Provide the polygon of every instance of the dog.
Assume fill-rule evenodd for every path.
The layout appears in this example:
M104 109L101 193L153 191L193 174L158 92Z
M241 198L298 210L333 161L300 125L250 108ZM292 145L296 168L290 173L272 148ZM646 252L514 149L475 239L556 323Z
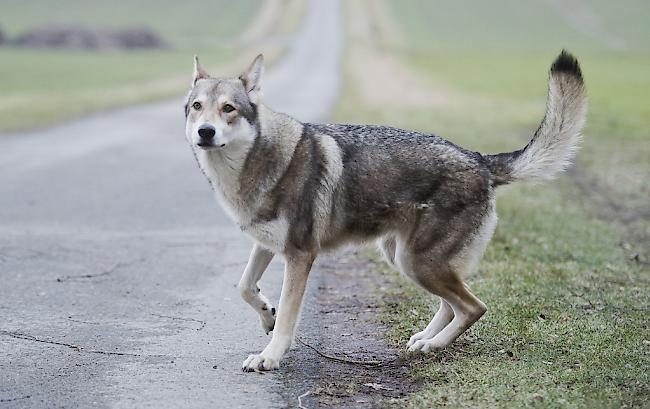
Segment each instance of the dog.
M496 228L495 188L512 182L550 180L570 164L578 147L586 117L587 97L578 61L564 49L550 68L546 115L525 148L508 153L484 154L467 150L437 136L384 126L302 123L288 115L273 111L261 102L261 85L264 69L263 56L259 55L238 78L211 77L195 57L192 84L185 106L186 136L200 168L207 178L218 200L229 215L255 243L238 286L242 297L258 313L265 333L273 332L271 340L260 354L250 355L242 364L243 371L264 371L278 369L281 358L291 346L310 269L318 254L346 244L376 240L387 261L440 300L440 307L426 328L410 337L408 350L427 352L447 347L487 311L487 306L472 293L463 280L477 265ZM269 299L262 294L257 284L275 254L284 256L285 270L277 314Z

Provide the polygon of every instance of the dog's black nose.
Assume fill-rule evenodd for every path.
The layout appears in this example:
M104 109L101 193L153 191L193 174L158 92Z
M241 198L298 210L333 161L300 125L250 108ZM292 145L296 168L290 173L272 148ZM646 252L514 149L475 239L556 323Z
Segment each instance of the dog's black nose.
M216 131L214 127L214 126L211 125L206 123L200 126L198 130L198 133L200 137L200 140L199 145L207 144L211 144Z

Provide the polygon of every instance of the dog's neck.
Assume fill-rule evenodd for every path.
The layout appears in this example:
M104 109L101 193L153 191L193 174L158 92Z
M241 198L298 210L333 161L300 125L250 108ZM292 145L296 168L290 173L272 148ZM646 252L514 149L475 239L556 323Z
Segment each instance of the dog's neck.
M235 142L221 150L195 150L200 167L208 178L219 200L232 218L241 225L248 224L254 216L259 205L263 201L263 197L275 187L289 166L293 153L302 134L302 123L287 115L273 111L261 103L258 107L258 120L255 139L244 142Z

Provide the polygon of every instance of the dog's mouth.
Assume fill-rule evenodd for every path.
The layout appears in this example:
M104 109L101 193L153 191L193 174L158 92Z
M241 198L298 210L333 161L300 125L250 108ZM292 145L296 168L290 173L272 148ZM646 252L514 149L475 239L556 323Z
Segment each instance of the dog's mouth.
M196 144L197 147L203 150L211 150L224 148L226 145L225 143L219 144L200 142Z

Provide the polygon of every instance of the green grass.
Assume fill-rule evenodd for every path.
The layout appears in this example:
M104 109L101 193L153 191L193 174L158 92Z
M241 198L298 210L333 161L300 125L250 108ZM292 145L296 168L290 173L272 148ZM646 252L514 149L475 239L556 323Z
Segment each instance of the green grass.
M589 1L583 8L566 5L560 9L552 7L545 0L532 0L524 2L513 0L499 0L495 2L486 2L478 0L461 0L453 2L438 0L416 0L405 2L392 0L393 12L397 20L408 23L402 25L409 43L404 48L446 51L459 51L535 51L554 50L561 47L598 51L607 46L624 50L650 52L650 45L647 40L650 29L647 23L650 18L650 11L645 0L624 0L614 3L605 0ZM622 46L616 48L614 38L622 42Z
M11 131L28 129L47 125L66 119L113 107L182 95L190 82L192 68L191 51L144 51L126 52L116 51L91 53L80 51L43 51L8 49L0 49L0 57L4 62L0 68L0 131ZM207 64L228 59L234 55L232 50L212 48Z
M52 10L51 2L39 0L31 2L4 1L0 18L0 27L12 37L30 28L49 23L61 23L110 28L133 26L147 26L153 28L171 47L163 50L94 51L19 49L0 45L0 131L13 131L43 126L98 110L133 103L180 95L185 91L191 76L193 54L199 53L207 67L225 63L235 55L235 37L245 29L261 4L261 0L249 0L230 2L224 0L212 1L177 2L167 1L110 2L67 0Z
M570 174L555 182L537 186L518 185L498 189L499 226L478 271L469 280L474 293L490 307L487 315L448 349L425 357L413 357L418 363L410 376L421 383L421 390L392 405L406 408L455 407L556 407L587 408L650 407L650 267L650 223L647 204L650 197L650 101L646 95L650 85L650 55L646 39L650 28L640 21L650 15L650 7L640 1L614 6L604 1L587 2L604 28L625 41L626 49L613 49L599 39L570 26L543 2L403 2L394 0L391 4L405 35L404 45L389 51L446 91L461 96L463 103L438 108L400 109L400 104L364 109L352 83L347 85L336 115L339 121L380 123L435 132L467 148L487 152L515 150L523 146L543 117L548 67L561 48L568 47L581 61L591 104L583 148L578 157L579 170L590 180L583 192ZM384 320L394 329L388 334L390 341L402 349L411 335L425 327L438 306L431 296L384 266L378 269L395 279L396 289L387 298ZM638 252L641 262L629 258Z
M572 187L565 182L555 186L510 188L499 195L500 225L479 269L470 280L473 292L489 306L488 314L447 350L419 359L422 365L410 375L424 384L423 389L397 406L415 408L448 405L454 407L600 407L645 406L650 398L648 367L650 363L650 338L648 334L650 303L648 270L629 260L619 243L619 232L585 212L580 199L575 197ZM394 280L399 284L389 299L394 299L382 318L393 329L389 336L394 345L402 347L411 335L425 327L437 307L432 297L401 277ZM383 273L395 275L386 268Z
M599 184L642 214L650 197L650 167L647 159L650 155L650 100L647 96L650 85L650 43L641 39L650 37L650 25L642 23L650 18L650 8L646 2L628 0L614 7L607 1L588 2L586 8L595 18L595 29L579 29L567 22L546 2L519 2L503 0L495 2L465 1L440 4L436 2L392 2L394 12L402 24L408 45L392 51L437 81L469 94L492 101L492 106L485 103L467 106L465 112L442 112L435 118L438 122L424 121L421 126L456 139L470 148L488 150L511 149L524 138L525 132L532 132L541 116L546 92L546 71L561 48L569 48L581 61L589 96L589 112L583 148L578 160L581 166L595 176ZM483 126L502 132L511 138L500 138L505 144L501 145L492 138L482 138L477 144L476 131ZM603 32L621 39L624 48L614 48L602 39ZM466 120L458 121L463 115L471 115L474 126L466 127ZM643 223L635 229L650 234L650 223ZM531 103L536 101L539 107L536 114Z

